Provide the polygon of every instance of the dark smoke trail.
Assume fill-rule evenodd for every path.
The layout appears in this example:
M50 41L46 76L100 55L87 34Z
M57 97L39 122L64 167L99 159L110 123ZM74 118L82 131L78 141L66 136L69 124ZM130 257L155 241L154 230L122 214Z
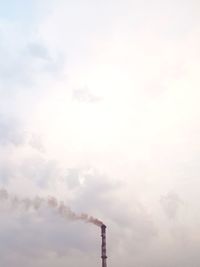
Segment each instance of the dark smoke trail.
M52 197L45 198L37 197L33 198L35 199L25 198L21 198L21 199L14 195L10 195L5 189L0 189L0 201L6 201L10 203L12 207L18 209L16 208L22 207L26 210L31 210L29 209L38 210L43 206L45 205L48 207L53 209L64 218L72 220L79 220L83 221L87 223L91 223L100 227L104 224L101 221L89 215L84 213L78 214L73 211L67 206L63 202L59 202L56 198Z

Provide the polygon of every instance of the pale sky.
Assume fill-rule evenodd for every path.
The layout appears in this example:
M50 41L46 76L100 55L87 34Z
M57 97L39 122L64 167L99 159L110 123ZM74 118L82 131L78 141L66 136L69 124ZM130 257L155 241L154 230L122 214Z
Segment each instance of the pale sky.
M108 267L195 267L200 266L200 217L199 213L200 135L200 78L199 74L200 64L200 2L196 0L140 0L109 0L105 1L87 0L0 0L0 187L21 198L38 196L45 197L51 195L64 202L77 212L86 212L103 220L108 228ZM7 202L0 202L0 267L7 267L65 267L86 267L101 266L100 251L100 229L93 225L65 220L48 209L27 212L19 208L13 209Z

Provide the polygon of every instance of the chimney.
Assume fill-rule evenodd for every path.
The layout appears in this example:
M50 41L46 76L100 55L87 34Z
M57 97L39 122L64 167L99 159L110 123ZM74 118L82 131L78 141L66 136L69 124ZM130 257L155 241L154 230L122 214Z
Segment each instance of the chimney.
M107 263L106 260L107 262L106 249L106 225L102 224L101 227L102 244L101 249L102 266L103 267L107 267Z

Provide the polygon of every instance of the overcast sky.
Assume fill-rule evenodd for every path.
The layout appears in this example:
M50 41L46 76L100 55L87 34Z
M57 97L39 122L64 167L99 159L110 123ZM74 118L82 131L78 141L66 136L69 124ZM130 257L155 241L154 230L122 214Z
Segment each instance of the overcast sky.
M21 198L39 196L44 197L53 196L69 205L76 212L86 212L103 220L108 227L108 266L114 267L195 267L200 266L200 215L199 211L200 165L200 89L200 49L200 2L196 0L100 0L0 0L0 187ZM5 267L65 267L86 267L101 266L100 251L100 229L96 226L64 219L54 212L44 207L38 211L26 211L21 207L2 200L0 204L0 266Z

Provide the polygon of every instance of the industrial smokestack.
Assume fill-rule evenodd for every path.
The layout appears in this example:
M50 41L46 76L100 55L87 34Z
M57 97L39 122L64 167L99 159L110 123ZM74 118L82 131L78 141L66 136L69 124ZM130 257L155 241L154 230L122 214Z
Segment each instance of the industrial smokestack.
M107 263L106 248L106 225L102 224L101 227L101 234L102 240L101 253L102 263L102 267L107 267Z
M53 209L54 210L63 217L67 219L74 220L81 220L87 223L91 223L97 226L101 227L101 232L102 242L101 249L102 267L107 267L106 245L106 225L102 224L104 223L98 219L88 215L84 213L78 214L73 211L67 206L62 202L60 202L56 199L53 197L43 198L37 197L33 199L29 198L18 198L17 196L9 194L5 189L0 189L0 204L3 200L3 202L8 202L6 203L11 204L11 208L18 209L16 208L21 209L25 211L33 210L36 211L43 207L48 207Z

